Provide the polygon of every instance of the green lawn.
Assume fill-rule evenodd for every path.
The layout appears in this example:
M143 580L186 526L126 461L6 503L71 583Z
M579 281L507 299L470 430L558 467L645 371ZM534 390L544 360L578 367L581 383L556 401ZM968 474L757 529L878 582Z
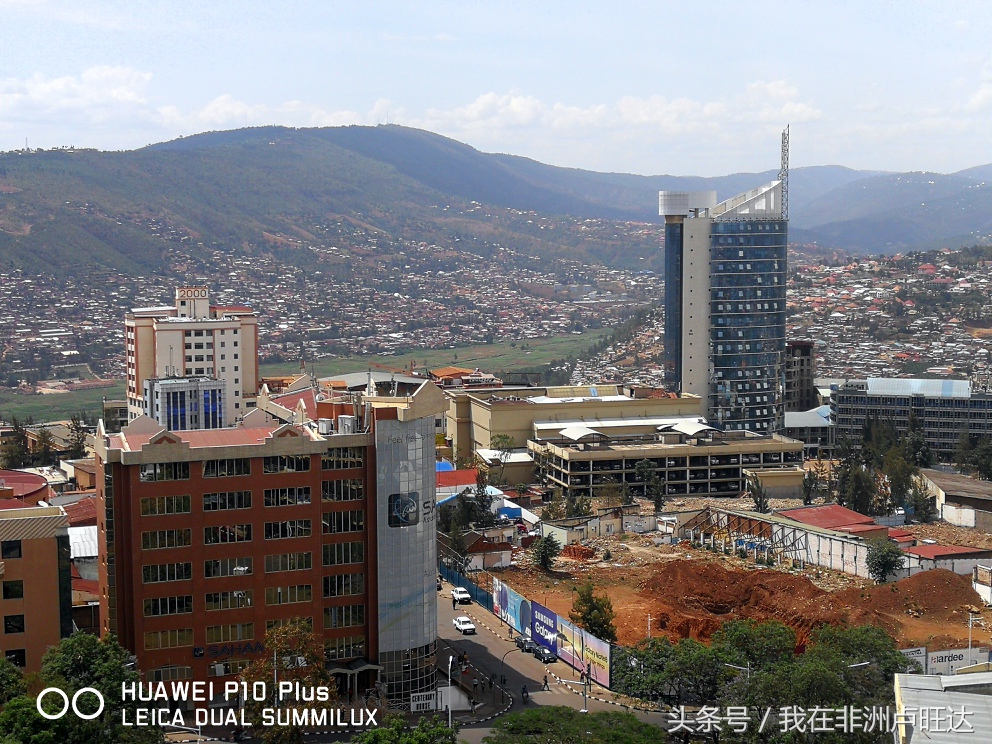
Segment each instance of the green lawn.
M123 382L113 387L51 395L23 395L8 389L0 388L0 419L8 421L14 417L24 420L30 417L36 422L40 422L69 419L75 413L84 412L89 420L102 417L102 402L104 397L111 399L123 399L125 395L125 386Z
M599 329L578 335L568 335L517 342L513 347L510 342L439 350L423 350L395 356L353 356L319 360L313 364L318 377L365 370L376 364L393 369L407 369L412 361L418 371L452 365L471 368L478 367L487 372L508 372L539 369L554 360L581 353L593 344L610 334L612 329ZM23 395L0 387L0 420L8 421L14 417L23 420L29 417L37 422L67 419L77 412L85 412L89 418L102 416L102 398L123 399L126 387L122 383L113 387L54 395ZM299 372L299 363L263 364L260 371L261 376L291 375Z
M452 365L471 368L478 367L487 372L519 371L540 368L557 359L579 354L593 344L612 333L612 329L598 329L578 335L568 335L529 340L525 342L506 342L439 350L422 350L394 356L352 356L320 359L313 364L315 374L319 377L365 370L376 364L399 370L408 369L412 361L416 370L431 369ZM298 361L278 364L263 364L259 373L263 376L291 375L299 372ZM527 344L527 349L522 348L523 343Z

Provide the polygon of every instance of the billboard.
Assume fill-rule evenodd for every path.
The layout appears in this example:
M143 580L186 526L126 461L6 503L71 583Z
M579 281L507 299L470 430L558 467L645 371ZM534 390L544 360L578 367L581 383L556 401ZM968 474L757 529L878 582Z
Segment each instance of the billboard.
M526 635L531 634L531 608L528 600L504 583L494 577L492 590L493 598L493 613L519 633Z
M557 654L558 615L539 603L532 602L531 607L532 622L531 629L531 638L539 645Z
M989 661L989 649L985 647L971 647L969 656L969 648L953 649L931 652L927 656L926 670L928 674L951 675L959 668Z
M557 654L562 661L576 669L585 670L588 666L592 680L605 687L610 686L610 645L561 617L556 615L558 627L557 642L558 647Z
M909 659L916 662L919 666L919 673L927 674L927 647L914 647L916 648L901 649L900 652Z

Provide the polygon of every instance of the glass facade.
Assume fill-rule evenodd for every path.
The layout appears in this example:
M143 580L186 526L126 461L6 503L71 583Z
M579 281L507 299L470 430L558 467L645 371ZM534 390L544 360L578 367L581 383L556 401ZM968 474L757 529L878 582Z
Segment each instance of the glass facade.
M434 420L429 417L410 421L376 420L377 476L376 530L378 537L379 663L383 666L382 679L390 702L408 701L410 693L433 692L436 678L435 660L437 629L437 604L435 576L437 572L434 469L435 455Z
M679 222L667 222L665 228L665 283L664 360L665 382L672 389L681 390L682 340L682 282L683 224Z
M780 429L783 422L786 293L787 222L783 220L750 219L729 221L714 221L711 226L710 249L710 419L712 424L728 430L741 429L767 433Z

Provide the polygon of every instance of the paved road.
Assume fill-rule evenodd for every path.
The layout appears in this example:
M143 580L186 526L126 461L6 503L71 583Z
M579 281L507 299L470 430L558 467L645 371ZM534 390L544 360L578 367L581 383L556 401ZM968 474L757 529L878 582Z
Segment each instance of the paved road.
M447 668L450 646L455 653L468 652L470 664L479 669L484 676L505 674L507 679L506 690L514 699L510 712L521 711L520 695L522 686L526 684L530 697L529 705L567 706L579 710L583 708L583 697L572 690L581 691L577 671L560 661L545 666L531 654L523 654L511 639L511 629L491 613L474 603L452 610L449 585L445 583L443 592L439 593L438 623L439 627L438 662L439 671ZM471 744L479 744L490 729L491 723L473 724L470 716L463 715L458 718L462 723L461 737ZM477 626L477 634L465 636L455 630L451 621L458 615L469 615ZM666 719L662 714L633 711L638 718L663 727ZM592 711L609 710L618 711L624 708L595 700L588 700L588 709ZM590 695L607 699L612 698L612 692L594 685ZM548 675L551 690L541 690L544 674ZM476 672L472 668L467 676L469 685ZM551 672L562 679L565 683L558 683Z

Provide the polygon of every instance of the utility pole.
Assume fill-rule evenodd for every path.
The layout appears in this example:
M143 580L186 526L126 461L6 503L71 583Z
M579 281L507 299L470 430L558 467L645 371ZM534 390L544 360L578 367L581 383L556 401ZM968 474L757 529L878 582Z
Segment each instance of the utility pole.
M651 639L651 632L652 618L651 614L648 614L648 631L647 633L648 639Z

